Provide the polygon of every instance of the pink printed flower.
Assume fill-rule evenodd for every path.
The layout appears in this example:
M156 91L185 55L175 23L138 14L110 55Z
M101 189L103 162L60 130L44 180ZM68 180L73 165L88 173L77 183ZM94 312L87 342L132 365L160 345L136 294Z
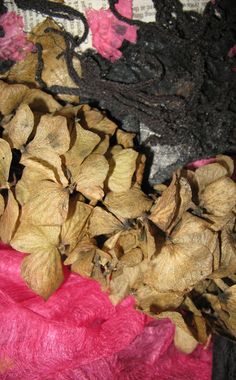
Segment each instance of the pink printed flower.
M88 23L92 32L92 43L94 48L104 57L112 61L113 62L121 57L123 55L119 49L121 47L123 40L126 40L135 43L137 39L137 26L130 25L117 19L109 9L105 10L104 9L98 10L89 9L86 12ZM116 8L120 14L128 18L132 18L132 0L119 0L119 4L116 4Z
M7 60L9 59L15 61L19 61L25 59L26 53L31 51L34 45L26 39L26 35L23 30L24 25L22 17L17 15L13 12L9 12L0 16L0 23L5 33L4 37L0 37L0 60Z

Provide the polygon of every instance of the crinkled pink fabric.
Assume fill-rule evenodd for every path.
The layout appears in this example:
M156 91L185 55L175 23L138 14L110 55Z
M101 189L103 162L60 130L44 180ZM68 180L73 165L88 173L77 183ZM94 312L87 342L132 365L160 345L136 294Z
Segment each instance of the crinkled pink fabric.
M103 9L99 10L87 9L86 14L87 20L92 33L92 44L95 49L104 57L112 61L113 62L121 57L123 55L119 49L121 47L123 40L126 40L135 43L137 38L137 27L128 24L117 19L112 13L109 9L105 10ZM120 14L128 18L132 18L132 0L119 0L118 4L114 5Z
M19 61L25 59L26 53L31 51L34 45L26 39L26 35L23 30L24 25L22 17L17 15L13 12L8 12L0 16L0 25L2 26L5 33L4 37L0 37L0 59L5 60L9 59L15 61Z
M101 291L99 286L96 282L65 271L65 282L46 302L32 292L25 284L20 276L20 265L23 258L22 254L5 245L0 244L0 380L7 380L145 380L153 379L164 380L211 380L212 355L210 350L205 350L200 346L190 355L185 355L177 351L173 344L174 326L169 319L157 321L150 318L134 309L134 301L130 296L116 307L111 304L107 295Z
M198 160L188 164L187 167L187 168L191 169L195 169L208 164L213 163L215 162L215 158L207 158L209 159L204 159Z

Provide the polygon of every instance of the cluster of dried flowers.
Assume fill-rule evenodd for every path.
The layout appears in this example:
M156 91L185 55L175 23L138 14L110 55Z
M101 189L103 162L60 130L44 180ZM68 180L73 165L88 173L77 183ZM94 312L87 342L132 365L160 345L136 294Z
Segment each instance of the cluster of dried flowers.
M134 149L134 134L122 131L101 112L86 105L62 107L55 99L40 90L17 84L10 85L0 81L0 104L2 135L0 142L0 237L3 242L28 255L24 258L21 270L22 276L32 289L46 299L59 287L63 280L63 263L72 267L72 271L99 281L103 289L109 292L111 299L115 304L131 293L135 296L138 308L158 318L170 317L176 324L176 345L186 352L191 352L198 342L206 343L211 329L220 329L232 337L236 337L236 259L235 224L236 185L232 179L233 161L228 156L218 156L215 162L193 171L189 170L180 170L174 173L170 185L155 185L151 195L146 195L141 189L145 167L145 156Z

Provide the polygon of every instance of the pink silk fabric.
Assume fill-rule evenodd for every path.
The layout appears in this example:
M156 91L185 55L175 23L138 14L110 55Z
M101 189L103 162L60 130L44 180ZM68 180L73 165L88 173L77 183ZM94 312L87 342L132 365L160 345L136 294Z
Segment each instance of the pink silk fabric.
M69 272L65 268L65 281L59 289L46 302L30 290L20 276L20 266L24 255L14 250L9 246L0 244L0 380L10 380L144 380L207 380L211 380L212 354L211 349L204 349L200 344L191 355L186 355L178 351L173 344L175 328L169 319L157 321L134 309L134 301L132 297L127 298L117 306L112 305L107 294L101 291L99 284L94 281Z

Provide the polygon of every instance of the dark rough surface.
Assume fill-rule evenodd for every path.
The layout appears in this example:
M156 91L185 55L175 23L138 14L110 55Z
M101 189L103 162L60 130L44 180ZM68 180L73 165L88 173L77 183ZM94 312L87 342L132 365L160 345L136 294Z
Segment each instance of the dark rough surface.
M111 65L106 63L106 79L127 84L144 82L156 77L149 85L144 86L138 91L127 88L126 93L121 93L117 99L109 99L105 96L99 102L100 106L110 111L113 116L122 121L123 127L127 130L134 131L140 131L140 142L149 147L153 155L153 163L150 176L151 182L159 182L169 178L174 169L187 163L200 158L213 156L218 153L236 153L236 74L231 70L235 60L227 57L228 50L236 43L236 1L217 1L214 7L211 3L207 6L203 16L193 12L183 12L181 4L177 0L165 1L153 1L157 11L157 23L144 24L140 26L137 44L124 46L123 51L124 57L116 63Z
M215 336L213 342L213 361L212 380L236 380L236 346L235 342L231 341L231 340L221 336Z

